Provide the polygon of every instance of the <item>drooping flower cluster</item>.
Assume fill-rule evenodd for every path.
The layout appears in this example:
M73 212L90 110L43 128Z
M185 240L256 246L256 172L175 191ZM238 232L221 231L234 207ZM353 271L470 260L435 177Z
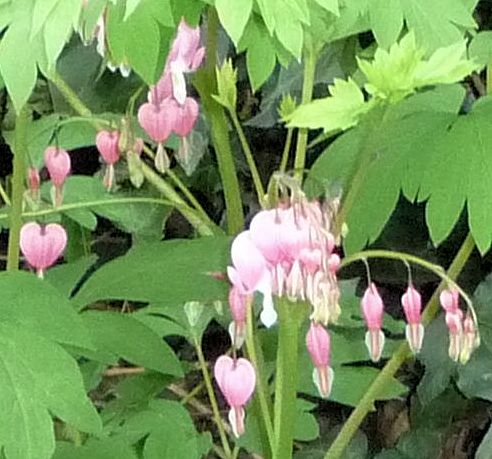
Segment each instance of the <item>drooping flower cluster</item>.
M156 168L162 172L168 170L170 161L163 144L173 132L181 138L180 147L177 154L185 159L188 149L188 145L186 139L198 119L199 109L198 102L187 94L185 74L196 70L202 63L206 50L200 46L200 27L190 28L183 19L178 28L177 35L170 50L162 76L155 86L151 86L147 97L148 101L140 106L138 113L138 119L140 124L152 140L158 144L155 160Z
M460 296L458 290L450 288L442 291L440 295L440 303L445 313L445 321L449 331L449 355L451 359L465 363L469 360L471 353L479 346L480 340L476 319L470 309L464 314L459 305L459 300Z
M339 291L336 274L340 264L340 257L335 251L335 238L331 231L333 215L336 210L336 202L322 205L317 201L308 201L299 189L295 188L295 197L290 198L290 205L282 205L274 209L261 211L252 219L249 230L241 232L234 240L231 249L232 266L228 266L228 277L232 284L229 300L233 321L229 328L232 341L236 349L240 348L246 336L246 321L247 311L251 306L254 292L260 292L263 296L263 306L260 318L264 325L270 327L276 322L277 318L273 297L283 297L291 301L305 301L311 305L311 324L306 337L306 345L314 366L313 379L322 397L328 397L333 381L333 371L330 366L330 337L326 328L329 322L335 322L340 314L339 299Z
M339 295L336 274L341 258L334 252L335 239L330 230L330 212L326 212L317 201L310 202L305 199L300 199L291 206L261 211L251 221L250 229L241 233L235 238L231 249L232 265L228 269L229 280L242 294L249 295L256 291L263 293L263 309L260 320L268 327L275 323L277 315L273 305L272 296L285 297L292 301L308 301L313 307L311 318L315 321L326 325L337 320L340 310L338 303Z
M36 270L38 277L42 278L45 270L54 264L61 255L65 249L67 241L67 235L65 229L60 225L56 223L52 223L44 226L34 222L30 222L23 225L20 232L20 248L22 253L30 266Z

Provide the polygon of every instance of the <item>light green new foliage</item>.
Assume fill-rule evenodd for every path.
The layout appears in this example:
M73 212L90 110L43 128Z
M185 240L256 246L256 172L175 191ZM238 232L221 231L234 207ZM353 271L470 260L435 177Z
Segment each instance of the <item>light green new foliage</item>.
M302 105L298 108L286 119L289 127L322 128L326 131L331 131L339 129L344 130L356 125L360 115L366 112L373 104L365 102L363 93L354 80L350 78L346 81L335 77L334 84L329 86L330 97L316 100L308 104Z
M416 44L415 35L411 32L390 48L389 52L381 48L377 49L371 62L358 58L358 65L367 78L365 88L369 94L382 99L387 99L391 102L396 102L404 98L419 88L439 84L449 84L459 81L479 67L474 62L466 59L466 43L462 41L446 47L437 49L427 60L423 58L424 50Z
M372 97L369 102L365 101L362 91L350 77L347 81L335 79L333 85L329 86L330 97L316 100L306 105L302 105L287 119L290 127L306 127L314 129L322 128L326 131L344 130L356 125L361 115L371 109L378 100L396 103L415 92L419 88L441 84L449 84L459 81L480 67L472 61L466 58L466 43L462 41L444 48L437 49L428 59L424 59L425 51L416 44L414 33L410 32L387 51L378 47L372 60L357 59L358 66L366 78L364 88Z

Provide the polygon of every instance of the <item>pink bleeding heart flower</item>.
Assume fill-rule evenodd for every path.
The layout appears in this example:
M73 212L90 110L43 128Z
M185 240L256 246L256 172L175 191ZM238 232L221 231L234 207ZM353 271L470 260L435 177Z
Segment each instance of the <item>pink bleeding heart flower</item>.
M234 239L231 249L231 255L233 266L228 267L228 275L232 284L238 288L241 293L246 294L252 294L256 291L263 293L263 309L260 317L263 323L268 327L274 324L278 315L273 307L272 290L272 282L270 273L267 266L267 262L260 251L252 242L249 231L243 231Z
M455 310L451 310L446 312L445 317L445 321L448 328L449 334L449 346L448 353L450 358L455 361L459 359L462 347L463 325L463 312L459 309Z
M62 204L63 196L62 189L63 185L71 170L71 162L70 157L67 151L61 148L54 146L50 146L45 149L44 156L45 165L55 189L55 206L58 206Z
M158 146L155 158L155 166L160 172L164 172L168 170L170 165L170 161L163 144L167 139L171 133L172 129L172 123L164 104L145 103L140 106L138 113L138 120L143 129L145 130L151 139L158 143Z
M120 156L119 146L120 136L119 131L115 130L111 131L103 130L98 133L96 137L96 146L104 161L107 165L103 181L104 186L108 191L112 189L114 181L114 164L119 160Z
M457 311L459 308L459 292L455 289L446 289L441 292L440 297L440 303L442 307L445 311Z
M111 165L117 162L120 158L119 143L120 135L118 130L114 130L110 131L106 130L101 130L96 136L96 146L103 159L105 163Z
M275 265L279 263L283 260L283 255L280 234L283 228L281 222L281 212L277 210L262 210L255 215L251 221L250 226L250 231L251 239L256 247L259 249L265 258L271 265Z
M312 361L315 368L313 372L313 379L317 387L320 394L323 398L327 398L330 394L334 376L334 372L330 366L330 362L331 342L330 337L326 329L320 324L313 322L312 321L309 330L306 336L306 345Z
M424 333L424 328L421 322L421 311L422 307L421 302L421 296L411 283L405 292L402 296L401 301L404 311L407 323L406 328L406 336L409 346L413 353L417 353L420 352L422 345Z
M171 98L167 99L163 102L163 105L168 114L173 131L180 137L186 137L192 130L198 118L199 110L198 104L192 97L187 97L182 105L178 104L176 100Z
M385 338L383 333L381 330L384 311L384 307L382 299L374 283L371 283L366 290L361 301L361 307L364 319L368 330L366 334L365 342L369 352L371 359L375 362L379 360L382 354Z
M39 277L43 277L44 270L53 265L61 255L66 247L67 239L67 235L65 229L60 225L56 223L52 223L45 226L42 226L35 222L30 222L23 225L20 232L20 249L30 266L36 269Z
M256 377L254 369L250 362L246 358L241 358L234 360L225 354L217 359L214 368L214 375L218 385L227 402L230 407L229 416L229 421L236 438L244 433L244 416L245 418L244 406L251 397L254 391L256 382Z
M480 338L477 325L474 318L468 311L463 321L463 329L462 340L459 359L462 364L467 363L470 358L473 351L479 346L480 342Z
M173 97L182 105L186 98L186 83L184 74L196 70L202 63L205 53L205 49L200 46L200 27L192 28L182 19L178 27L177 34L170 51L166 65L165 73L169 72L171 76Z
M240 349L246 338L246 321L248 304L251 300L251 295L241 293L237 287L232 286L229 293L229 304L233 320L229 327L229 332L232 341L236 349Z

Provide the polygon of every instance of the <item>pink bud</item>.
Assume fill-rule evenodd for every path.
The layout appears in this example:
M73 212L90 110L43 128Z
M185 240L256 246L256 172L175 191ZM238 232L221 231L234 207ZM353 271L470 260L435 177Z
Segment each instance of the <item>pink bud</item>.
M138 110L138 120L140 124L152 140L158 143L162 143L165 142L171 133L172 127L171 121L168 114L162 104L157 105L153 103L143 103Z
M403 307L407 322L410 324L421 323L421 296L417 290L410 284L407 289L406 293L402 295L401 301Z
M463 312L459 309L453 310L451 309L446 312L445 317L445 321L449 331L449 346L448 353L450 358L455 361L459 359L461 353L462 347L463 324L462 322L463 316Z
M384 345L385 338L383 332L381 331L384 309L383 303L381 298L374 283L371 283L365 292L361 302L361 306L363 314L368 330L366 333L365 342L371 358L374 362L378 361L381 357Z
M240 349L246 337L246 322L248 302L252 300L250 295L242 294L236 286L232 286L229 293L229 304L233 321L229 327L229 332L233 343L236 349Z
M39 190L41 181L38 169L37 169L33 167L29 167L28 170L28 178L29 190L32 192L36 192Z
M459 306L459 292L455 289L446 289L441 292L440 297L440 301L441 305L445 311L454 311L458 310Z
M229 419L235 436L238 437L244 433L244 406L248 401L254 392L256 381L256 377L254 368L248 360L241 358L234 360L230 356L223 355L217 359L214 368L214 375L218 385L227 402L231 408L229 412Z
M44 161L52 182L57 188L61 187L69 174L71 169L71 162L70 157L66 150L54 146L46 147L44 154Z
M368 329L381 329L383 319L384 307L382 299L374 283L371 283L364 293L361 303L362 312Z
M111 165L115 163L119 160L120 155L119 148L119 138L120 136L119 131L115 130L111 131L103 130L98 133L96 137L96 146L103 159L107 164Z
M477 325L472 315L468 312L465 317L463 321L463 331L461 347L460 354L459 358L461 363L464 364L469 360L473 351L479 346L480 342L480 337L478 332Z
M422 345L424 333L424 328L421 322L421 296L417 290L410 284L407 289L406 293L402 295L401 301L407 321L406 330L406 336L409 346L413 353L416 353L420 352Z
M321 396L325 398L329 396L333 380L333 371L330 366L330 353L331 347L329 334L323 326L314 322L311 322L310 328L306 336L306 345L315 369L313 377L315 383Z
M336 253L332 253L328 259L328 268L332 273L336 273L338 270L340 266L341 262L340 256Z
M45 226L42 226L35 222L30 222L23 225L20 232L20 249L29 264L37 270L39 276L43 278L43 271L54 264L64 251L67 241L67 235L65 229L60 225L56 223L52 223Z

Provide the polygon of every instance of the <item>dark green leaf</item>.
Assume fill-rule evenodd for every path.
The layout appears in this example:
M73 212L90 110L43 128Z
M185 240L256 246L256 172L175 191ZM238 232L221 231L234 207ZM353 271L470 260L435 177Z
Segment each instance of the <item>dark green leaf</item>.
M96 348L125 359L132 363L166 374L179 376L183 374L179 360L166 342L153 331L142 323L136 320L130 315L116 312L86 311L81 316L84 323L91 333Z
M149 244L143 244L131 250L125 255L114 260L101 267L83 286L75 298L78 304L83 306L101 299L123 299L173 305L177 307L187 301L211 301L227 298L227 283L213 278L211 273L218 271L224 272L228 263L230 241L227 237L208 238L193 240L175 240Z

